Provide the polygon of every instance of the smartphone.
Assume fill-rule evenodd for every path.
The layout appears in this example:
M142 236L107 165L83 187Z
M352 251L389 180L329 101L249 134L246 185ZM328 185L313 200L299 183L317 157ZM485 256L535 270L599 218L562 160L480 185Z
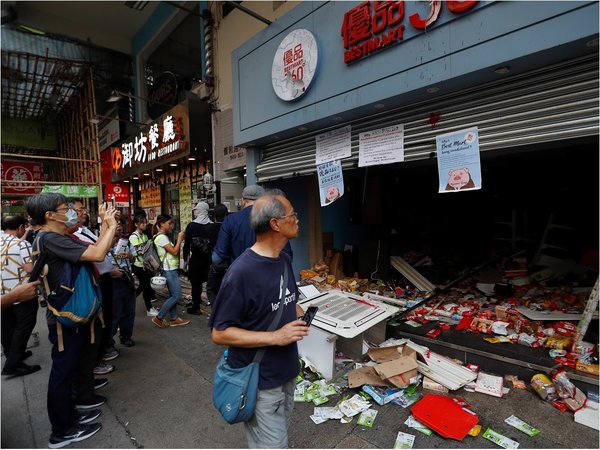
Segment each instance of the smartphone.
M115 197L113 196L111 200L111 205L113 209L116 207Z
M302 319L307 324L305 325L310 326L312 321L316 315L318 308L317 306L309 306Z

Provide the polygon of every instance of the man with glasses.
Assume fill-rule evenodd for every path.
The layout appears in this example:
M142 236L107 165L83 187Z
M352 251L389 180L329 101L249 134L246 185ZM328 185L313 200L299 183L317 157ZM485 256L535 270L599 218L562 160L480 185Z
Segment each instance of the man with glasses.
M49 378L47 400L49 417L52 427L52 434L48 443L49 448L61 448L72 443L84 440L92 436L103 427L98 423L90 423L100 415L100 410L78 413L72 398L74 380L79 369L79 363L91 337L91 327L89 322L77 328L63 326L59 335L56 318L49 307L46 315L50 340L52 344L52 366ZM43 193L29 198L26 203L27 212L31 218L31 224L40 226L40 232L36 240L43 239L43 251L48 270L46 277L50 291L57 290L66 260L76 265L102 261L108 252L116 230L115 210L109 206L105 213L103 206L98 212L103 219L103 226L99 237L95 245L87 245L67 235L68 229L78 225L78 213L71 208L62 194L52 193ZM37 249L37 241L32 248Z
M251 363L258 349L265 348L265 353L260 363L258 398L253 418L244 424L249 448L288 448L288 427L292 416L295 378L299 371L297 342L309 333L305 322L297 318L304 313L297 303L298 294L290 258L283 250L290 240L298 236L299 222L291 203L282 195L266 194L257 199L253 206L250 221L252 229L256 234L256 242L236 259L228 269L214 304L209 325L212 329L212 339L216 344L228 346L228 363L235 368L244 367ZM267 331L279 308L283 308L279 322L273 331ZM283 279L287 279L287 285L283 285Z

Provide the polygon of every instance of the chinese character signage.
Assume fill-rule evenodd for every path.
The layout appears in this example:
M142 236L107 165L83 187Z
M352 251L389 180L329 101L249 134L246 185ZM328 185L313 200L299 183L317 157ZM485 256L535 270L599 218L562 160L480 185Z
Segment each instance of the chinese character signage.
M11 161L2 159L1 165L1 177L2 181L1 192L4 195L10 194L17 195L34 195L40 193L42 187L38 184L33 185L26 182L30 181L42 181L42 163Z
M305 29L297 29L288 34L283 40L276 51L273 61L272 68L272 85L276 95L281 99L285 101L289 101L294 100L302 96L308 89L316 72L318 60L318 50L315 38L311 32Z
M98 186L92 185L44 185L42 192L47 193L59 193L72 198L94 198L98 197Z
M246 164L246 151L245 147L230 146L226 146L223 150L223 170L227 170L244 167Z
M104 195L106 200L112 200L114 197L116 206L121 207L129 207L129 190L126 184L112 182L111 167L111 150L106 150L101 152L101 182L104 187Z
M148 130L141 132L131 140L124 142L118 147L112 148L112 167L113 171L117 172L135 167L142 166L147 163L155 161L186 149L187 143L184 139L182 127L181 118L166 115L163 119L158 122L152 124Z
M154 186L147 189L141 190L141 195L140 206L143 208L156 207L160 207L161 203L161 190L160 186Z
M190 179L186 177L187 178L180 179L178 183L179 185L179 202L180 228L184 230L189 223L193 220L192 214L191 185Z
M341 162L339 160L324 163L317 166L317 171L319 184L320 198L320 202L321 206L328 206L344 195L344 186Z
M437 155L439 179L439 192L442 193L481 189L482 182L480 160L480 156L478 136L478 128L472 128L442 135L436 137Z
M403 22L405 17L405 0L398 1L365 1L347 11L344 15L341 30L344 48L344 62L349 64L385 48L391 47L404 39L405 26ZM419 12L409 12L409 22L412 27L418 30L426 30L432 27L438 19L444 5L452 14L461 14L473 8L478 2L474 1L450 1L432 0L428 2L410 2L410 8L420 9L420 4L426 5L429 10L423 18Z

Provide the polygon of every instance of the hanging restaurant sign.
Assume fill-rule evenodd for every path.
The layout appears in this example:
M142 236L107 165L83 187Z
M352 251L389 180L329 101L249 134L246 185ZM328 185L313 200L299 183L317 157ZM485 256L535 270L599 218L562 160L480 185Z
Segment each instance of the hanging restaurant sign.
M171 156L175 153L185 150L187 146L187 142L184 138L181 118L168 115L162 120L151 124L149 130L140 134L129 140L121 143L119 147L113 147L112 152L112 169L116 172L127 169L144 165L145 163L152 162Z
M98 186L90 185L44 185L42 192L47 193L59 193L65 195L66 197L79 198L94 198L98 197Z
M35 181L37 182L42 181L42 164L34 162L26 162L5 160L3 159L0 165L1 169L1 193L4 195L34 195L40 193L40 187L34 187L28 182Z
M347 11L344 15L341 31L344 43L344 62L348 64L370 55L384 48L391 47L404 39L405 26L403 22L405 14L405 1L366 1ZM439 19L444 3L450 12L457 14L463 13L474 7L479 1L450 1L432 0L427 3L430 9L427 17L422 18L418 12L409 15L409 21L412 27L418 30L427 30ZM411 2L414 7L416 3L426 3L424 2Z
M317 43L313 34L309 31L305 29L296 29L287 35L280 44L275 54L272 65L272 84L275 94L281 99L285 101L291 101L301 97L308 89L316 72L318 60L318 52Z

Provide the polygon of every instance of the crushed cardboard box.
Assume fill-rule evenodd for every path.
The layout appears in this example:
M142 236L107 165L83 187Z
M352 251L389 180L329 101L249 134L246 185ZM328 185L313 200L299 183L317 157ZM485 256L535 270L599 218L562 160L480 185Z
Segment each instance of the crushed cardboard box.
M379 363L372 367L365 367L351 371L348 375L349 388L358 387L367 384L378 386L393 386L401 388L405 388L409 386L411 378L417 376L417 356L415 351L404 344L403 346L396 346L380 348L372 348L368 350L368 355L374 362Z

